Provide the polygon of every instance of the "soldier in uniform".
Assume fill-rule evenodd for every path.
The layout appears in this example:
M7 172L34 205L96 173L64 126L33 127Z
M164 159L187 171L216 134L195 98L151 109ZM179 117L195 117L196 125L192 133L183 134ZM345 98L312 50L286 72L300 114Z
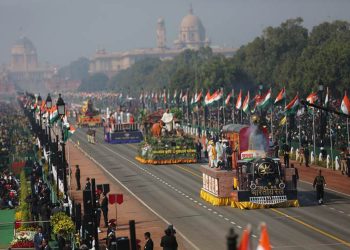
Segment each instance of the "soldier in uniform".
M289 166L289 154L290 148L288 144L287 143L286 141L282 146L282 148L284 155L284 163L286 168L290 167Z
M315 177L313 184L313 188L316 188L316 192L317 200L319 205L323 204L324 194L324 187L326 186L326 182L321 170L319 170L319 174Z

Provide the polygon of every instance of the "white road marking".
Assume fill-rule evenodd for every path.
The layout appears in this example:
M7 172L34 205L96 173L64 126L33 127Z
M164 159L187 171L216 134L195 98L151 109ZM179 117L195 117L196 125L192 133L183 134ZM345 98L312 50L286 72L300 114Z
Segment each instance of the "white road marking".
M237 228L241 229L242 227L238 225L237 224Z
M257 238L257 236L253 234L252 233L252 237Z
M234 225L237 224L235 222L231 221L230 223Z

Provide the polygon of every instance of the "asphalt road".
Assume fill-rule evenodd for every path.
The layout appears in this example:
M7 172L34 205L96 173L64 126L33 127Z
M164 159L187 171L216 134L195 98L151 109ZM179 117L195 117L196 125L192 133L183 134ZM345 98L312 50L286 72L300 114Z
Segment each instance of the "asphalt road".
M232 226L240 236L247 223L252 225L252 243L255 248L260 234L258 228L261 222L265 222L268 227L271 243L274 249L350 249L350 197L345 195L327 191L325 195L326 204L322 206L317 205L314 191L309 183L299 183L299 200L302 207L296 208L263 209L255 210L242 210L229 207L215 207L204 201L199 196L199 192L202 185L202 178L199 168L201 164L161 165L143 165L135 160L137 149L137 144L112 145L104 143L102 131L98 130L97 136L98 144L87 144L85 129L78 129L72 139L75 142L79 141L80 147L102 167L112 175L111 180L120 182L131 191L162 218L175 226L178 232L178 237L184 236L189 249L205 249L212 250L226 249L226 235Z

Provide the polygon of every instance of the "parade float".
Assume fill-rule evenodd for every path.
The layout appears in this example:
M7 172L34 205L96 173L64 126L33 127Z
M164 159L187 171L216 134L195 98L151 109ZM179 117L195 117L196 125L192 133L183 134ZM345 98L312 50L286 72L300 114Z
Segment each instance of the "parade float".
M140 125L134 122L134 117L131 113L122 111L120 112L116 112L110 115L109 115L107 111L107 116L109 116L104 125L104 134L105 142L112 144L137 143L140 143L143 139L143 135L140 129Z
M210 203L217 206L229 206L242 209L251 209L275 207L295 207L299 206L296 187L293 181L294 168L286 168L280 163L280 159L269 157L268 151L268 134L266 129L257 125L251 125L231 124L223 127L222 132L224 137L233 149L232 162L233 170L222 170L218 168L212 168L208 166L201 166L201 170L203 178L203 184L200 193L201 198Z
M88 99L90 100L84 102L82 107L78 114L77 115L76 120L77 118L77 125L80 127L97 127L102 126L102 120L101 115L98 110L95 110L91 99Z
M138 154L136 158L139 162L146 164L163 164L196 163L196 153L194 140L192 137L185 135L182 129L181 129L179 120L167 109L165 112L161 110L149 115L145 120L143 124L145 128L145 132L147 135L146 139L139 145Z

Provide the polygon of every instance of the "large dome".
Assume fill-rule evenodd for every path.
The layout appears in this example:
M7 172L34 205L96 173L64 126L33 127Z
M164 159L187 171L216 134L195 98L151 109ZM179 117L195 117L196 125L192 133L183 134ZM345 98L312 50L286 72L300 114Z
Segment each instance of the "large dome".
M35 51L36 49L31 41L32 40L30 40L26 37L22 37L16 41L14 45L14 47L20 47L26 50L27 51Z
M201 21L197 16L193 14L193 11L192 6L189 11L189 14L184 17L181 22L180 26L179 39L174 42L176 47L181 48L196 48L201 47L206 45L206 34L205 29Z
M201 21L198 17L192 14L188 14L182 19L180 28L182 29L180 30L198 30L203 28L202 22Z

